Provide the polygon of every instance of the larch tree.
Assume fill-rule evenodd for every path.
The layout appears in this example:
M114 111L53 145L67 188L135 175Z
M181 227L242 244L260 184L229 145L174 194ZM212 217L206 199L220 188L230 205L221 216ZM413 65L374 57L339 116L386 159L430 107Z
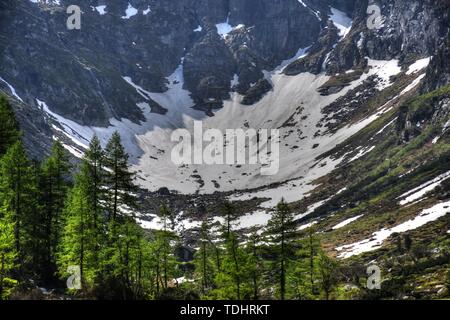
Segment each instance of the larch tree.
M47 274L52 275L56 270L56 255L63 225L62 216L68 192L71 185L70 175L71 173L71 165L69 159L69 155L60 142L56 141L52 148L51 155L46 159L42 165L41 176L39 183L39 188L41 192L40 200L45 214L44 222L45 228L45 241Z
M163 288L165 289L168 287L169 279L174 276L176 268L177 262L174 254L176 245L178 241L178 238L175 232L171 230L171 226L172 214L169 208L164 204L160 208L159 213L160 221L161 219L162 229L157 234L157 241L160 245L160 253L162 261L161 267Z
M117 218L121 216L125 216L131 211L136 208L136 193L137 189L133 182L135 174L129 170L129 163L128 165L129 156L126 152L122 144L120 135L118 132L114 132L105 149L104 166L106 168L105 181L107 203L107 207L110 221L117 222Z
M320 241L315 234L315 230L311 227L306 230L306 236L297 243L299 248L296 253L295 262L291 265L292 269L289 275L292 293L293 297L300 300L309 300L318 298L319 288L319 283L320 276L318 266L318 262L321 249Z
M294 255L294 241L295 231L294 216L286 202L282 199L280 203L278 204L275 212L267 225L267 234L272 244L272 248L274 252L275 260L274 271L275 269L278 276L278 281L280 297L281 300L285 300L286 296L286 281L288 265Z
M336 286L338 277L337 276L338 264L336 260L328 256L322 249L319 254L318 265L320 276L320 286L326 300L330 299L331 294Z
M250 286L252 289L252 300L259 300L259 295L261 280L262 272L263 270L261 258L260 249L261 236L257 232L257 230L254 230L249 237L246 246L246 251L248 258L248 262L246 268L248 269L250 281Z
M20 136L19 127L18 123L15 117L14 111L7 99L3 96L0 96L0 157L6 153L10 146L17 142Z
M96 211L98 203L92 201L93 194L91 193L94 183L94 178L91 174L91 165L85 158L82 163L81 168L75 179L75 184L69 193L64 212L64 220L65 224L63 228L58 253L58 259L59 273L66 277L68 268L72 265L76 265L80 267L81 284L83 289L94 286L94 282L99 271L98 251L101 250L101 242L102 238L101 233L103 229L100 224L101 222Z
M203 295L206 295L209 290L213 287L215 274L216 274L214 260L215 249L211 240L211 234L210 221L205 218L202 222L199 236L200 246L194 257L194 263L197 277L200 281L200 289Z
M0 202L4 216L10 217L14 227L14 249L17 253L16 258L19 273L23 275L23 266L28 262L24 260L28 257L25 245L29 236L27 229L30 217L33 212L32 209L34 205L33 192L35 186L30 162L20 141L10 147L7 152L2 158L0 162Z
M10 213L4 207L0 207L0 300L7 299L11 288L17 284L17 280L13 280L13 276L12 274L17 266L16 264L17 258L17 252L16 250L14 233L15 225Z

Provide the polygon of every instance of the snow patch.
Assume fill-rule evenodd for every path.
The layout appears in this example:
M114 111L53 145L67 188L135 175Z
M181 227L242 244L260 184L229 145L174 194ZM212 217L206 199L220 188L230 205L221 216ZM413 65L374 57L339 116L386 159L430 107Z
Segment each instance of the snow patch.
M299 229L296 230L301 231L305 230L317 224L318 223L317 221L313 221L313 222L303 225L297 228Z
M245 28L245 26L244 24L240 24L234 27L229 24L229 18L227 18L227 21L222 23L216 24L217 31L219 35L223 38L225 38L229 35L228 34L235 30L242 29L240 28Z
M337 230L346 226L350 224L364 216L363 214L355 217L350 218L338 224L331 229L336 230Z
M0 81L4 82L7 85L10 90L12 95L22 102L25 102L22 99L17 93L14 87L1 77L0 76Z
M309 54L307 53L310 48L310 46L305 48L300 48L297 52L292 58L282 61L281 63L276 70L276 71L280 70L281 72L284 71L285 68L293 62L305 57Z
M331 172L344 160L345 156L339 159L329 157L317 162L317 158L380 117L385 110L369 117L356 124L343 128L333 135L315 137L315 126L323 116L321 109L356 87L372 75L379 74L385 83L381 83L384 87L390 85L389 76L400 73L401 69L398 65L398 60L385 61L369 60L369 65L372 66L369 72L338 93L324 97L317 93L317 89L330 78L324 75L315 76L308 73L304 73L293 77L288 77L276 72L266 73L266 78L274 84L274 90L266 95L261 101L250 107L246 107L245 111L251 112L248 116L257 128L268 123L272 126L280 126L287 120L281 116L284 114L292 114L298 106L299 102L304 102L305 109L303 113L296 118L305 138L301 143L293 136L289 135L284 139L287 146L281 145L282 149L281 169L276 179L265 179L265 184L283 181L287 181L274 188L264 188L254 192L235 193L229 200L248 200L254 197L271 199L261 204L262 208L272 208L284 197L287 202L294 202L303 199L305 195L316 187L313 181ZM242 112L236 101L232 103L233 108L227 111L231 118ZM274 110L271 106L275 104L293 109ZM300 147L294 150L289 150L290 143ZM301 119L301 115L309 115L305 121ZM372 146L364 152L373 151ZM316 144L320 146L316 148L311 148ZM219 112L226 112L226 108ZM267 114L262 111L268 109ZM292 171L288 168L296 168Z
M138 14L138 10L131 5L131 3L128 3L128 6L125 12L126 15L121 17L123 19L129 19L134 16Z
M399 118L397 117L394 118L394 119L387 124L380 130L374 135L376 136L382 133L390 126Z
M96 6L95 9L100 15L104 15L107 14L107 11L105 10L107 6L105 5L99 5L101 6Z
M306 4L303 0L298 0L301 5L306 8L310 10L316 17L319 21L322 21L322 18L320 16L320 11L316 11L311 8L308 6Z
M266 71L265 76L275 87L259 101L251 106L241 105L242 96L235 92L231 92L231 99L224 101L223 109L215 110L215 117L208 117L203 112L192 109L194 104L188 91L184 90L183 61L168 79L168 91L161 93L151 92L134 82L132 78L125 75L124 79L143 99L138 105L143 112L145 119L141 124L136 124L126 119L111 119L109 128L86 127L51 112L46 105L44 109L62 128L65 132L81 143L87 144L95 133L104 145L116 129L121 134L126 150L130 153L131 169L138 172L137 184L149 190L157 190L163 186L187 195L196 192L203 194L218 191L249 190L276 183L282 183L274 188L263 188L253 192L237 192L230 197L231 200L246 200L254 197L269 198L261 207L272 208L284 197L287 202L299 201L309 192L316 188L313 182L334 170L345 158L336 159L332 156L318 160L322 154L331 150L338 144L343 142L379 117L379 114L368 117L360 122L343 128L334 134L316 135L318 129L316 125L323 117L322 109L359 85L375 72L391 74L383 69L389 68L397 62L387 61L372 61L371 65L376 65L377 69L373 68L340 92L327 96L321 96L317 89L329 80L329 76L304 73L294 76L287 76L282 73L283 65L271 72ZM258 129L280 129L283 142L280 146L280 172L274 176L260 176L260 165L246 165L240 166L218 165L210 166L206 165L176 166L171 160L171 150L177 144L171 141L171 135L174 129L184 128L192 132L194 120L202 120L205 129L214 128L220 130L248 127ZM166 115L152 114L149 105L151 99L169 111ZM298 129L303 137L282 125L293 115L298 125ZM197 180L191 177L195 174L202 178L204 185L200 187ZM306 54L307 49L301 49L292 60ZM296 114L300 104L305 107L301 114ZM233 83L238 82L238 77L234 77ZM308 119L301 119L306 115Z
M432 191L438 187L441 183L450 177L450 171L446 172L447 173L442 174L435 178L421 185L420 186L409 191L397 198L398 199L405 198L398 203L402 206L423 198L427 193Z
M361 148L361 147L359 148L360 150L357 155L356 155L348 161L351 162L352 162L357 160L361 158L365 155L369 153L375 149L375 146L370 146L372 147Z
M346 245L336 248L339 253L338 257L345 259L353 256L372 251L380 248L385 240L387 240L393 233L402 233L419 228L431 222L435 221L449 213L450 213L450 201L439 203L432 207L423 211L416 217L392 228L388 229L383 229L374 233L370 238L348 245Z
M399 60L395 60L395 59L387 61L379 60L375 60L368 58L368 64L371 68L370 72L372 76L373 75L377 75L381 80L378 84L377 89L381 91L392 85L391 77L400 73L402 68L399 65Z
M306 212L301 214L296 215L295 218L297 220L302 219L314 212L316 209L320 207L331 199L330 197L329 199L323 200L311 205L308 207Z
M181 232L192 229L201 227L201 222L191 220L185 217L183 211L180 211L176 217L175 220L176 231ZM138 218L136 220L142 228L149 230L163 230L164 224L163 220L159 216L155 215L152 215L147 218L151 218L151 221L145 220Z
M348 33L350 32L353 22L351 18L347 16L347 14L335 8L331 8L331 14L330 18L333 23L339 31L339 35L341 38L345 38Z
M238 228L243 229L251 228L256 227L262 227L266 226L271 218L271 215L269 214L265 211L257 211L252 213L251 213L241 217L240 218L237 223Z
M412 90L418 86L422 80L426 75L427 74L423 74L418 77L402 91L401 94L404 94Z
M147 8L148 9L143 10L143 15L149 15L147 14L151 13L151 9L149 5Z
M410 74L416 73L424 69L428 66L431 61L431 57L429 57L427 58L421 59L410 65L408 71L405 73L408 75L412 75Z
M40 3L42 4L53 5L61 5L60 0L31 0L29 1L36 4Z

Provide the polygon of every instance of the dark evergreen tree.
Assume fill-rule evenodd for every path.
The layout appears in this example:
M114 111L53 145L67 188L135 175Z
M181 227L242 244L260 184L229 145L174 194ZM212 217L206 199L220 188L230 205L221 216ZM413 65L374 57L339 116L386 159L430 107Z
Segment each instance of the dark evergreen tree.
M87 181L86 199L91 210L89 225L92 230L93 241L96 245L93 255L93 262L96 266L100 264L99 258L99 254L102 245L106 240L106 211L105 207L106 193L106 189L105 182L106 172L103 167L104 161L104 153L101 146L100 141L97 136L94 136L90 143L89 147L85 154L83 164L84 169Z
M45 256L46 274L51 281L56 270L56 255L63 224L61 220L69 188L71 184L70 175L71 165L69 161L69 155L60 142L56 141L52 148L51 155L46 159L42 165L42 172L39 184L39 188L41 192L40 200L44 214L44 219L43 223L44 227Z
M17 280L13 279L14 275L13 274L17 266L16 263L18 254L16 249L14 232L15 228L14 218L12 216L5 206L1 206L0 209L0 300L7 299L12 288L17 284Z
M200 244L199 250L195 254L194 259L194 263L196 271L196 275L200 282L200 289L204 297L208 292L214 285L214 280L216 273L214 260L215 254L215 248L211 239L211 233L210 222L206 217L201 225L200 230L199 238Z
M246 253L249 258L247 267L251 281L250 286L252 289L252 300L259 300L259 295L261 280L262 275L263 271L262 261L260 251L260 244L261 238L255 229L250 236L246 248Z
M136 208L136 193L137 189L133 182L134 178L134 173L129 171L128 164L129 156L126 152L121 142L121 138L118 132L114 132L105 149L104 165L106 169L105 182L107 201L107 207L109 216L109 220L116 221L119 216L126 216L131 211Z
M0 157L6 153L10 146L17 142L20 136L18 123L16 120L14 112L11 106L8 101L4 96L0 96Z
M65 223L59 245L58 256L58 261L59 273L65 278L70 275L67 274L69 266L80 266L80 271L82 289L95 288L95 281L99 272L99 252L102 248L102 241L105 237L102 233L103 228L97 212L98 204L93 201L94 196L92 193L95 179L91 174L91 163L84 158L80 171L75 179L75 186L70 190L64 213L64 221Z
M176 269L177 262L174 254L175 252L176 246L178 239L177 235L172 231L170 229L172 213L164 203L160 208L159 215L162 225L162 229L159 233L158 231L157 240L160 245L160 252L162 260L162 281L164 289L168 288L169 278L173 277Z
M267 231L269 239L272 243L272 248L275 256L274 271L278 278L279 290L281 300L284 300L286 296L286 275L289 263L294 255L295 228L294 221L294 217L287 204L283 198L277 206L276 210L268 224Z
M238 216L232 203L228 201L225 201L222 206L221 212L222 216L224 218L225 224L224 222L223 235L226 240L229 236L230 236L233 225L233 224L238 218Z
M337 283L337 269L338 265L336 260L330 257L322 250L319 255L318 264L320 275L320 285L323 292L326 300L330 300L330 296L334 289Z
M314 228L308 228L306 236L298 242L298 251L297 249L295 262L291 264L291 269L288 276L293 298L301 300L309 300L316 299L319 292L319 283L320 276L318 266L318 262L321 249L320 241L316 235Z
M34 207L33 190L35 188L31 166L21 142L19 141L9 148L7 152L0 161L0 202L4 216L9 216L14 226L14 249L16 253L16 262L18 269L19 276L24 276L24 271L23 267L27 262L28 257L25 245L29 237L26 229L29 225L29 218L33 213L32 208Z
M135 173L130 172L128 161L129 157L121 143L121 139L119 133L115 131L105 148L103 166L105 170L104 184L101 190L104 190L104 206L108 217L106 227L108 235L106 241L105 247L102 251L101 261L102 269L100 282L104 283L104 288L120 294L120 298L126 299L133 298L139 292L142 281L136 274L141 274L138 270L142 270L143 260L142 231L135 221L135 215L137 196L137 189L133 182Z
M238 234L233 229L233 225L238 218L233 205L229 202L225 202L222 208L222 215L225 221L222 233L224 248L223 252L218 253L223 255L220 261L220 270L218 270L216 277L216 284L218 288L213 291L214 296L219 299L231 299L238 300L249 296L249 287L245 285L247 276L245 267L247 264L247 258L243 248L240 247L239 238Z

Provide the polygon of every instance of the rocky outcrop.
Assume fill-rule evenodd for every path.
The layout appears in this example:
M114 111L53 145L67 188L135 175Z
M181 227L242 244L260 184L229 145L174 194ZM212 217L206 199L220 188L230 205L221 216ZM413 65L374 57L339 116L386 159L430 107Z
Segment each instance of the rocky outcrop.
M445 0L434 1L430 0L398 1L393 1L383 0L378 2L384 19L384 24L382 28L378 30L368 30L366 33L366 42L365 49L369 57L376 59L387 59L398 58L403 61L408 59L411 55L418 56L430 56L436 53L444 42L448 33L449 22L448 15L449 2ZM367 5L362 3L358 12L364 12ZM362 20L363 24L367 21Z
M426 77L421 88L422 93L431 91L450 83L450 36L447 42L444 47L440 49L438 53L434 56L427 71Z
M243 99L242 100L242 104L247 105L251 105L257 102L258 101L267 93L273 88L269 81L265 79L261 79L252 87L246 92Z
M325 64L329 55L332 51L339 38L337 28L329 20L327 27L322 31L321 35L317 41L308 51L308 55L305 57L297 60L293 62L285 68L284 73L291 76L299 74L305 72L309 72L315 74L319 74L325 68Z
M255 102L265 93L269 90L267 84L263 80L263 70L272 70L282 61L295 55L299 48L308 46L314 42L320 31L320 22L310 10L300 5L298 1L292 0L277 2L265 0L229 0L229 14L226 20L229 25L235 27L226 35L218 36L212 24L216 22L209 18L203 20L203 27L206 33L187 55L185 62L185 72L186 86L190 91L198 109L207 110L219 108L223 105L223 100L229 98L229 92L233 89L247 97L242 100L246 103ZM235 79L239 80L234 85L231 80Z
M2 4L1 17L1 35L7 40L1 43L0 74L15 86L20 95L26 103L37 107L36 99L46 102L51 110L69 119L88 125L107 126L110 118L127 118L136 122L144 119L136 103L142 102L142 97L121 76L130 76L138 84L152 91L165 91L165 77L175 69L183 53L183 46L188 40L190 33L189 21L173 18L173 24L169 25L157 14L151 17L140 14L133 19L121 19L127 7L126 1L117 1L107 7L109 14L101 15L85 3L79 3L83 12L81 30L67 30L65 23L66 17L65 8L70 1L61 1L59 5L48 8L25 1L10 1Z
M386 0L374 1L327 1L326 5L323 1L308 1L311 6L314 5L322 10L327 10L327 4L346 13L353 21L351 31L342 39L333 43L334 47L328 57L325 68L328 75L332 75L343 72L362 65L366 57L378 60L386 60L397 59L403 64L407 64L420 58L432 56L436 54L445 42L450 27L449 10L450 3L445 0L436 1L426 0L404 1L390 1ZM295 62L285 70L286 74L296 74L307 71L317 73L317 66L321 60L323 55L320 51L330 44L324 40L322 35L310 51L310 56ZM367 12L369 3L378 5L381 11L383 22L380 28L368 29L368 20L370 16Z
M186 56L184 63L185 86L192 94L197 109L212 109L222 107L222 101L229 98L231 80L236 72L235 62L229 49L218 33L216 26L209 22L205 25L206 33L193 47Z

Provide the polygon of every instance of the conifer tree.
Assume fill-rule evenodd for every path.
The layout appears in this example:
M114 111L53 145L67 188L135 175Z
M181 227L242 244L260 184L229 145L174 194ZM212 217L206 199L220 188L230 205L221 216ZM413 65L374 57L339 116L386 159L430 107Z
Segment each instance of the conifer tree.
M90 175L91 172L90 163L85 159L82 164L81 169L75 180L75 184L69 194L64 213L65 223L59 247L58 258L59 273L65 276L69 266L76 265L80 267L81 284L84 290L88 286L93 287L95 278L98 271L98 252L101 248L99 232L103 229L99 227L99 221L96 210L95 203L92 202L92 196L91 192L94 178Z
M320 275L319 273L318 264L319 257L321 250L320 240L315 235L314 228L308 228L306 237L300 240L298 244L299 248L296 254L296 261L292 265L292 270L289 275L291 286L293 291L293 295L296 299L305 300L303 299L309 300L317 298Z
M250 236L247 243L246 247L247 255L249 258L247 267L251 281L250 286L252 289L252 300L259 300L259 293L261 280L260 280L262 272L262 265L260 255L260 236L255 229Z
M229 202L224 202L222 209L222 215L225 221L223 229L222 236L224 243L224 252L221 261L220 271L216 274L216 283L218 287L215 291L215 295L220 299L232 299L239 300L248 294L248 288L244 288L245 279L244 268L247 262L244 250L239 247L239 238L237 233L233 229L233 224L238 218L233 205Z
M92 230L92 240L95 245L93 256L93 265L100 265L99 257L102 244L104 244L106 240L106 233L107 227L105 223L106 222L105 209L105 178L106 172L103 167L104 159L104 153L101 146L100 141L97 136L94 136L91 141L89 147L84 156L83 166L87 181L86 199L92 214L89 215L89 225Z
M26 230L32 210L34 198L32 198L34 185L33 182L33 177L29 161L21 142L19 141L9 148L7 152L0 161L0 203L2 207L3 215L9 217L14 226L14 250L17 252L16 259L20 274L23 270L22 267L26 262L27 256L24 245L28 237Z
M163 272L164 288L168 288L168 259L170 254L169 243L170 240L168 232L169 224L170 214L169 210L165 204L160 207L159 215L162 221L163 226L162 241L162 248L163 268Z
M233 272L233 276L236 286L236 294L237 300L240 300L242 296L241 297L242 273L241 275L242 266L241 262L243 258L239 249L238 237L236 233L232 233L228 235L228 239L226 247L227 247L228 255L232 257Z
M128 166L129 155L126 152L121 142L121 138L119 132L114 132L105 149L104 165L106 168L105 182L109 220L117 222L117 218L120 216L126 216L129 211L135 209L136 205L136 188L133 182L134 177L134 173L130 172Z
M140 265L142 265L142 254L141 241L143 236L142 233L142 229L140 228L132 217L125 217L122 221L119 227L119 236L113 245L114 247L113 263L115 267L114 274L116 279L118 279L122 293L122 297L124 300L129 299L135 299L135 293L140 291L136 288L140 288L139 270L141 269Z
M249 298L251 294L251 289L248 285L248 273L245 267L248 265L247 256L244 250L239 245L238 236L234 231L230 231L228 238L224 243L225 248L221 262L221 271L216 274L215 281L217 288L213 293L214 297L218 299L223 299L240 300L244 298Z
M286 277L288 265L294 253L294 247L293 245L295 229L294 221L294 217L287 204L283 198L279 204L278 204L275 212L269 222L267 228L267 232L274 251L275 259L274 271L278 276L280 299L284 300L286 296Z
M201 224L199 237L200 245L199 250L195 253L194 260L195 269L197 274L200 281L201 291L203 295L206 295L208 290L213 286L215 274L214 268L214 264L211 258L211 253L214 254L212 244L210 237L211 230L207 219L204 219Z
M4 96L0 96L0 157L6 153L10 146L17 142L20 136L18 123L16 120L14 112L11 106L8 101Z
M87 176L86 178L89 178L89 182L87 185L88 189L88 199L93 210L92 223L94 228L100 228L99 224L103 218L104 212L104 207L103 203L105 198L105 190L104 183L106 171L103 169L104 157L104 153L101 146L100 141L97 136L94 136L90 143L89 148L85 153L84 164Z
M32 160L30 170L31 174L32 188L29 189L30 194L29 209L26 219L24 229L27 235L24 245L28 259L28 263L27 267L29 277L40 281L45 270L45 241L46 236L44 223L45 219L45 213L41 201L41 192L38 187L38 183L42 175L40 163L38 161Z
M224 231L224 238L226 239L230 236L232 227L233 227L233 223L238 219L235 209L232 203L228 201L225 201L222 206L222 217L223 217L225 221L224 228L223 233Z
M60 235L63 224L61 220L69 188L71 184L70 179L70 174L71 166L69 160L69 155L60 142L56 141L52 148L51 155L46 159L42 165L42 174L39 183L39 187L41 191L41 199L42 208L45 213L44 221L45 233L45 238L46 262L47 274L51 275L55 272L56 260L56 255L60 239Z
M105 247L102 254L102 277L105 282L119 290L123 299L131 297L140 290L136 289L140 282L136 274L136 270L140 269L139 265L142 265L142 231L135 221L136 197L137 189L133 182L134 177L134 173L129 171L128 156L121 142L121 138L118 132L114 132L105 149L103 167L105 168L104 187L105 192L104 203L108 217L107 229L108 235Z
M14 233L15 225L12 217L9 211L4 207L0 207L0 300L6 299L8 296L8 290L18 282L12 279L12 274L16 267L17 255Z
M327 255L322 249L319 254L318 265L319 270L320 274L320 285L323 292L326 300L329 300L331 294L335 287L337 283L337 273L336 275L338 265L336 261L332 258Z
M162 281L163 287L165 290L168 286L169 278L175 274L177 262L174 254L178 239L177 235L172 231L170 229L171 219L172 215L168 207L164 204L160 207L159 215L162 225L162 230L157 233L157 241L160 245L160 250L159 250L162 261L161 263Z

